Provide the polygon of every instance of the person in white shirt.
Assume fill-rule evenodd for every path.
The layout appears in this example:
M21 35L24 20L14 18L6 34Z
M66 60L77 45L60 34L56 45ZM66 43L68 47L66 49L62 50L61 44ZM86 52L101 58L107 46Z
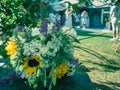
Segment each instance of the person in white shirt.
M120 8L119 4L120 0L117 0L115 3L115 5L111 6L110 11L110 21L112 25L113 35L113 39L112 37L111 41L117 40L119 37L119 33L118 22L120 19Z
M80 27L80 22L79 13L74 12L76 13L73 14L75 18L75 24L77 25L75 25L78 30Z
M88 12L84 11L83 11L81 15L81 23L84 30L86 27L89 27L89 19Z

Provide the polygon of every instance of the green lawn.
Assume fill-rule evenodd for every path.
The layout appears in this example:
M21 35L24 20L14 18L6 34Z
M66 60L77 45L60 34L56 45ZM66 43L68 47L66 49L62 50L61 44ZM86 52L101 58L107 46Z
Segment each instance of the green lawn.
M113 41L112 43L110 40L112 37L112 33L99 32L81 31L77 31L79 42L80 40L81 44L74 44L80 47L75 49L75 54L74 54L79 60L81 62L86 66L89 70L88 74L93 84L94 88L94 90L120 90L120 53L114 52L111 46L112 46Z
M88 72L86 73L84 72L78 75L76 73L72 78L64 79L63 80L63 81L58 82L57 87L53 87L53 90L92 90L91 88L93 85L93 90L120 90L120 53L114 52L112 48L111 47L113 42L109 41L112 37L112 33L98 32L83 31L81 30L82 31L77 31L78 37L79 42L80 40L80 44L76 43L74 43L76 46L74 55L88 70ZM16 80L18 81L13 81L15 82L6 86L0 86L0 90L20 90L24 88L27 88L24 90L33 90L28 87L29 86L24 85L22 80ZM0 80L3 71L5 71L0 67L0 75Z

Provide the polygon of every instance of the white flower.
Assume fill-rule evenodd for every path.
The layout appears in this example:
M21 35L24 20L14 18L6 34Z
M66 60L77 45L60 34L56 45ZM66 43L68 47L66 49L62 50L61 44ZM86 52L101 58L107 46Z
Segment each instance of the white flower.
M23 47L24 53L23 51L23 55L25 55L29 56L30 55L29 44L27 43L25 43Z
M34 40L29 43L25 43L23 47L24 53L22 54L29 56L31 54L33 54L40 55L41 45L41 44L38 40Z
M32 36L39 35L40 34L39 29L40 28L32 28Z
M44 55L43 56L47 55L48 50L46 45L41 45L40 54Z
M36 40L33 41L32 46L31 48L33 48L33 52L36 55L40 56L41 44L40 41ZM32 50L32 49L31 49ZM32 52L32 51L31 51Z
M77 38L77 34L74 29L72 29L68 30L64 28L63 27L62 32L71 36L75 38Z
M69 64L69 70L67 74L67 76L70 76L74 74L76 69L75 70L75 65L71 64Z
M72 45L68 44L66 44L64 48L64 51L69 54L72 55L73 55L74 49Z
M62 46L62 42L60 41L62 41L61 37L59 37L53 36L52 41L52 42L56 47L57 48L59 49L60 46Z
M58 47L56 46L57 45L52 42L53 41L48 41L47 46L48 52L47 50L47 55L51 56L55 56L57 51L58 51Z

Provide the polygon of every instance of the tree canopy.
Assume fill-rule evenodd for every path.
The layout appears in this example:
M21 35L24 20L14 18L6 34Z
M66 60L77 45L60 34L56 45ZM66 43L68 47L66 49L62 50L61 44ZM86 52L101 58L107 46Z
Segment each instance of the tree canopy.
M25 26L32 27L36 26L40 19L44 18L45 16L46 18L47 13L46 15L48 7L48 2L42 2L42 0L1 0L0 3L0 31L4 32L2 33L6 33L10 34L10 29L12 29L16 27L17 26Z

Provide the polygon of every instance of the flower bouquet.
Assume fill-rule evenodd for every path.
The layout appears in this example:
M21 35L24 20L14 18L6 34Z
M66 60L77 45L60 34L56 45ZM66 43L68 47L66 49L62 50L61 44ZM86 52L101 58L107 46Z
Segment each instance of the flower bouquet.
M35 89L39 88L40 87L45 87L50 89L48 90L52 89L52 86L55 86L58 79L60 79L65 76L70 76L74 74L76 68L75 65L72 60L73 59L74 47L72 44L73 41L76 41L76 34L74 30L67 30L60 28L61 27L57 24L51 27L49 24L49 22L46 18L42 23L40 27L34 29L30 29L25 27L24 28L20 26L14 30L13 36L12 36L6 44L5 50L7 51L7 55L9 55L10 59L10 64L11 62L12 66L16 72L16 74L20 76L23 79L32 87Z

